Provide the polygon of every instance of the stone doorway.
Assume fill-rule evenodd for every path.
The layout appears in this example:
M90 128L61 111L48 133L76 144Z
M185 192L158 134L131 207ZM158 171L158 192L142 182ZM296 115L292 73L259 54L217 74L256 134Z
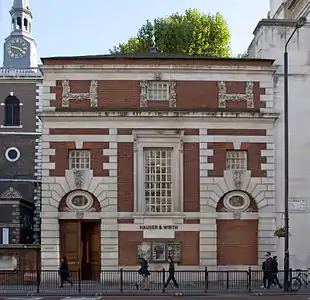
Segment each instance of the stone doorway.
M66 256L68 260L70 272L71 271L76 274L80 270L81 280L100 280L101 260L101 237L100 232L101 220L59 220L60 229L60 256Z

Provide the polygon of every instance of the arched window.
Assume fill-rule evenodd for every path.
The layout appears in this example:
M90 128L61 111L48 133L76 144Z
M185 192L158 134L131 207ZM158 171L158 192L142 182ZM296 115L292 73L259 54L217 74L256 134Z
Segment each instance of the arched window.
M16 29L16 25L14 17L12 20L12 29L10 30L14 31Z
M7 126L19 126L20 124L20 103L19 99L15 96L9 96L5 99L4 114L4 125Z
M24 19L24 28L27 32L28 30L28 21L25 17Z
M22 29L22 21L20 17L18 17L17 20L17 29L20 30Z

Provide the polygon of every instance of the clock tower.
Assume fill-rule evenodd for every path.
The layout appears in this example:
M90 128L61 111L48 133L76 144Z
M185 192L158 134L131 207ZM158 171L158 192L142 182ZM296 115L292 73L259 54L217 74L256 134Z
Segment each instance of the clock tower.
M4 48L4 60L3 67L6 69L16 69L37 68L37 46L35 41L32 35L32 22L33 18L29 2L29 0L14 0L13 6L10 11L11 19L11 34L5 39Z

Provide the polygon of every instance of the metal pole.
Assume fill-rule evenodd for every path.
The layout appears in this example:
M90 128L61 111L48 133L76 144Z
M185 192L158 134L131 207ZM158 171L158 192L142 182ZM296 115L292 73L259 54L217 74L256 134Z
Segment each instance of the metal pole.
M288 54L287 49L285 49L284 56L284 202L285 218L284 222L285 222L284 226L285 230L284 261L284 291L288 292L289 288L289 229L289 209L288 204L289 206L289 139L288 106Z

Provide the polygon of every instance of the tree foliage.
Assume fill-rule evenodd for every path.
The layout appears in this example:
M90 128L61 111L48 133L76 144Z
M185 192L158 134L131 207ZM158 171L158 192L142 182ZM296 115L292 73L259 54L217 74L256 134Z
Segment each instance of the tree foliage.
M201 13L196 9L187 9L184 14L180 14L176 13L169 16L155 19L154 22L147 20L145 24L140 28L136 37L132 37L126 42L122 43L110 50L110 54L148 53L154 44L153 39L155 40L157 50L162 53L177 54L202 55L213 57L230 57L230 32L224 18L218 13L215 15Z
M248 58L248 53L246 52L242 53L237 54L236 58Z

